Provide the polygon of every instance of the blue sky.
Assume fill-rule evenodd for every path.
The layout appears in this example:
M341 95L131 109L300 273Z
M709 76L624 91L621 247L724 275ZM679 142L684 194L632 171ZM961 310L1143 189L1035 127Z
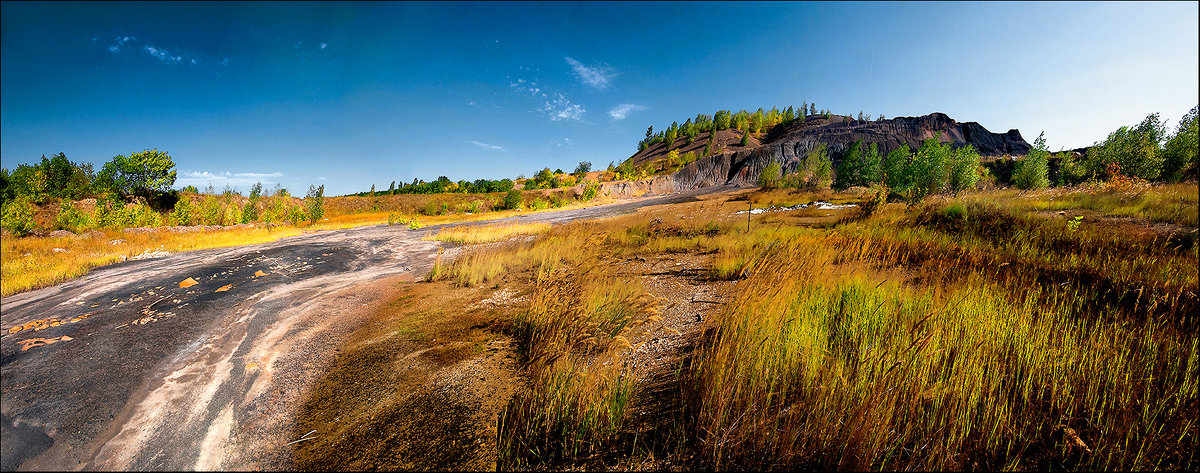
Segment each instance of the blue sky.
M630 156L649 125L658 129L701 113L814 103L835 113L912 116L941 111L960 121L976 121L996 133L1017 127L1030 142L1043 130L1052 150L1090 145L1118 127L1135 123L1158 111L1171 127L1198 101L1198 3L363 3L3 3L0 77L0 160L7 169L58 152L99 166L114 156L153 147L170 152L178 167L177 187L231 184L244 192L254 180L304 193L309 184L325 184L332 195L388 186L391 181L517 177L547 166L571 171L580 160L602 167Z

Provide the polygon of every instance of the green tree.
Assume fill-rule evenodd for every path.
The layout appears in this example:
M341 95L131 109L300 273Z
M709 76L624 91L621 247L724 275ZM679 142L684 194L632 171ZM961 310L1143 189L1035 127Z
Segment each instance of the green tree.
M1182 117L1174 135L1167 140L1163 150L1164 156L1161 176L1164 180L1175 181L1186 179L1197 179L1197 161L1198 143L1198 110L1199 106L1193 108Z
M665 142L668 150L673 146L675 141L678 137L678 130L674 127L670 127L666 133L665 138Z
M176 176L175 165L167 152L153 149L133 153L129 156L119 155L104 165L98 179L102 185L123 195L136 195L149 198L158 193L163 193L169 191L175 182Z
M573 172L572 175L576 177L577 179L581 179L586 176L587 173L591 171L592 165L590 162L584 161L585 162L580 162Z
M920 196L941 192L946 186L952 153L948 145L940 141L940 132L936 137L932 137L925 140L917 151L910 165L912 180L912 185Z
M798 185L809 188L824 188L829 186L832 169L827 149L825 143L819 143L817 147L806 153L800 164Z
M886 155L881 165L881 172L883 175L883 181L886 186L897 192L904 193L912 184L912 178L910 170L910 163L912 155L911 149L904 143L900 148L893 150Z
M781 175L781 167L779 163L773 160L763 169L757 182L760 187L766 189L774 189L778 186Z
M324 190L324 184L318 187L311 184L305 199L305 211L311 223L323 219L325 210L323 204Z
M948 164L947 179L947 184L951 191L957 194L963 190L975 188L979 178L979 155L975 147L969 144L952 150Z
M7 201L3 206L2 212L0 212L0 226L18 236L26 235L34 229L34 222L32 205L28 197L23 196L19 196L14 199Z
M1024 190L1043 189L1049 185L1048 174L1049 168L1048 163L1049 153L1045 146L1044 131L1034 141L1033 148L1016 165L1012 179L1015 186Z
M714 131L718 131L730 128L731 114L729 110L718 110L714 115L713 121L715 129Z
M1105 141L1089 149L1087 156L1088 170L1092 177L1099 177L1110 163L1116 163L1126 175L1148 180L1155 180L1161 175L1164 158L1161 146L1166 134L1165 127L1156 112L1149 115L1135 127L1122 127L1110 134Z
M503 208L510 210L520 208L523 204L522 194L520 190L514 189L510 189L505 195L503 199Z
M190 199L181 196L176 202L170 216L171 220L175 225L186 226L191 225L195 216L195 211Z
M867 186L878 181L880 163L877 143L872 143L864 150L861 140L856 140L849 148L838 164L835 175L834 188L843 189L854 186Z
M262 182L256 182L251 188L246 205L243 208L241 223L250 223L258 220L260 217L258 206L262 192Z
M741 146L748 146L749 144L749 131L744 131L740 143Z

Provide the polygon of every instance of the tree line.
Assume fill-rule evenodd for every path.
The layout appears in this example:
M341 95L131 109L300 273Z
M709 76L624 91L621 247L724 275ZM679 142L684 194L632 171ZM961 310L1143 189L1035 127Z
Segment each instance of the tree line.
M119 228L170 225L231 225L240 223L313 222L324 217L324 186L311 186L305 199L294 199L278 184L272 194L264 193L261 182L255 184L246 199L228 187L219 196L210 186L205 194L190 185L179 191L172 189L176 179L175 163L166 151L149 149L139 152L116 156L95 173L91 163L72 162L62 152L33 164L21 164L12 170L0 167L0 226L17 235L27 234L39 228L34 218L35 206L57 203L57 211L48 229L61 229L77 233L96 228ZM79 201L94 199L94 203L86 206Z
M794 171L783 176L780 163L770 162L760 175L758 184L763 187L832 188L840 190L855 186L879 186L913 203L932 193L956 192L975 187L981 179L994 178L980 163L979 154L972 145L957 147L941 142L939 136L925 140L915 152L906 145L881 156L876 143L865 145L861 139L851 144L834 166L825 144L821 144L805 154ZM1197 179L1197 107L1193 107L1180 121L1173 133L1168 133L1158 114L1149 114L1139 125L1122 127L1082 153L1060 152L1053 158L1060 163L1054 184L1060 186L1080 184L1087 181L1112 179L1116 177L1146 181L1176 181ZM1051 153L1047 150L1043 132L1034 142L1031 151L1017 161L1010 183L1021 189L1039 189L1051 186L1050 171Z
M699 114L693 118L688 118L682 125L675 121L664 130L655 132L652 125L646 129L645 138L639 141L638 148L639 152L660 143L666 143L669 149L678 138L685 138L687 145L691 145L700 133L712 133L728 129L735 129L743 133L742 146L747 145L748 133L764 132L778 125L787 125L797 122L804 123L809 117L820 116L828 119L834 115L828 110L817 108L815 104L804 103L798 108L791 105L781 111L777 106L765 111L762 107L753 112L742 109L736 112L728 110L718 110L713 115ZM874 118L860 111L857 117L858 121L882 120L883 115Z

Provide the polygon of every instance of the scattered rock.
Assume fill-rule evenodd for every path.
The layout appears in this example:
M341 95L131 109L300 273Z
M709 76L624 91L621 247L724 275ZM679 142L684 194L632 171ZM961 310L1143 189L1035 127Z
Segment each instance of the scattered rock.
M67 230L55 230L49 234L50 237L54 237L58 238L65 237L73 237L77 236L76 234Z

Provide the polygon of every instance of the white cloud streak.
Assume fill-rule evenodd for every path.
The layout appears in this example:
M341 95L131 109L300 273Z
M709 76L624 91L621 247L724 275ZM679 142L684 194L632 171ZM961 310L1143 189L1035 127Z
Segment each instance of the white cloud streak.
M169 51L163 49L159 49L151 45L145 45L144 50L150 55L166 63L177 63L183 60L182 56L171 55Z
M620 104L608 111L608 115L612 117L615 120L622 120L626 118L628 114L632 112L646 110L646 106L635 104Z
M120 36L115 38L114 42L106 48L113 54L118 54L124 51L138 49L140 43L140 49L150 56L168 64L177 64L185 62L192 65L198 65L200 61L196 58L186 57L181 54L172 54L169 50L158 47L152 44L139 41L136 37L128 36Z
M482 148L494 150L499 151L504 151L504 148L500 146L481 142L473 140L468 140L468 142Z
M257 182L261 182L264 186L280 183L279 178L284 177L282 172L263 173L245 172L241 173L221 172L215 173L207 171L182 171L176 180L175 186L180 188L191 185L201 189L211 185L217 190L223 189L227 185L234 188L248 188Z
M576 76L585 84L598 90L605 90L610 84L611 79L615 74L611 69L603 66L589 67L570 57L565 57L566 62L570 65Z
M548 114L552 121L580 121L583 114L587 111L581 105L573 103L562 94L555 93L553 99L544 102L541 111Z

